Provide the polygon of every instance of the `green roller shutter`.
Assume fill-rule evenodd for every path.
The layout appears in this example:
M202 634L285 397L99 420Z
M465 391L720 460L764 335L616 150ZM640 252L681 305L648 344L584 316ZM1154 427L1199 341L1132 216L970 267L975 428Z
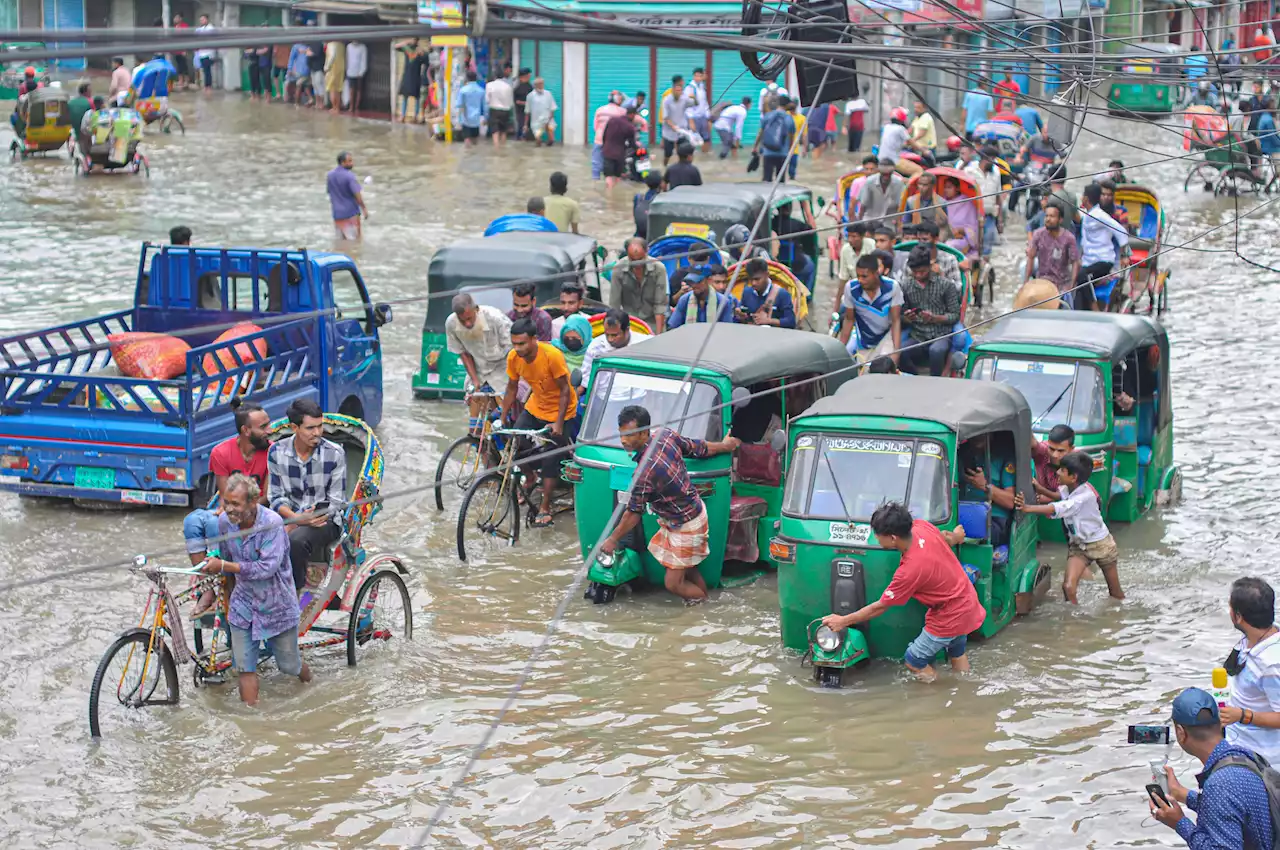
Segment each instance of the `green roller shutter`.
M648 93L650 79L650 49L645 47L599 44L589 44L588 49L588 121L589 137L593 132L595 110L606 103L609 93L615 89L620 91L627 97L633 97L638 91L646 91L651 104L652 93Z
M280 26L280 14L277 8L247 5L241 5L238 27L269 26ZM236 49L241 55L240 61L241 79L241 91L248 93L251 89L248 72L248 61L243 56L242 49Z
M749 148L755 139L759 123L758 91L763 86L744 66L738 53L731 51L715 51L713 55L711 74L711 88L710 95L713 106L720 101L740 102L743 97L750 97L753 102L747 113L743 134L744 146Z
M562 140L565 109L563 89L563 45L559 42L538 42L536 76L543 78L546 89L554 95L558 108L555 117L557 127L555 136L558 141Z
M684 78L686 85L691 81L694 68L706 66L706 51L670 48L658 48L657 53L657 68L656 79L658 91L654 95L654 105L660 108L660 99L671 87L671 78L678 74Z

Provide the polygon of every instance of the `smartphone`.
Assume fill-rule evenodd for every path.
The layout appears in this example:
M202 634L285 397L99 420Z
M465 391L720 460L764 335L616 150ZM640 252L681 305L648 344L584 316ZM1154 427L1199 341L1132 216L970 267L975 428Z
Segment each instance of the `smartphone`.
M311 512L317 514L326 512L329 508L329 503L326 501L318 503L312 507ZM1132 727L1131 728L1131 736L1132 734Z
M1170 740L1170 731L1168 726L1140 725L1129 725L1128 730L1128 744L1168 744Z
M1153 802L1161 801L1166 806L1170 804L1169 800L1163 788L1159 785L1152 783L1145 786L1146 790Z

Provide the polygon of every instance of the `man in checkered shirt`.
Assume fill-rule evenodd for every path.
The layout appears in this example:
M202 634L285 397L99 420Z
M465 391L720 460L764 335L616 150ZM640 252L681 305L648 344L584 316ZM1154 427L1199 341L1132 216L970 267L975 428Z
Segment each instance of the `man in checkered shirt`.
M284 518L289 532L291 564L295 587L300 590L306 584L308 563L328 561L328 549L341 535L341 513L346 501L346 464L344 452L338 445L323 438L323 412L317 403L309 399L299 399L291 404L286 413L295 434L272 445L268 457L268 494L270 507Z

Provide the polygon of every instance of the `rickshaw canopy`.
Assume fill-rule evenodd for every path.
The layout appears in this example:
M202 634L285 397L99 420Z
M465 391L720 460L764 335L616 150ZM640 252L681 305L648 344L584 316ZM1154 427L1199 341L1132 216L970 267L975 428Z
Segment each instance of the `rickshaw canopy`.
M794 184L780 184L771 195L767 186L761 183L708 183L701 186L681 186L656 196L650 203L648 225L649 239L654 240L666 236L693 236L720 244L727 229L737 223L752 229L768 201L771 212L781 204L812 201L812 192L808 188ZM768 215L761 227L768 226Z
M852 357L838 340L829 336L809 332L731 323L689 324L601 357L596 361L617 367L641 361L667 364L687 368L693 364L699 369L724 375L734 386L746 386L768 380L812 373L826 374L828 393L854 376Z
M473 294L478 303L489 303L505 311L510 309L511 286L494 286L516 280L535 280L537 288L536 300L540 303L557 298L562 283L575 279L575 273L587 278L587 297L599 300L600 296L594 261L598 246L594 238L578 234L555 232L507 232L484 238L466 240L441 248L431 259L428 270L428 290L430 294L424 331L440 333L451 310L449 295L461 290L481 290Z
M1183 135L1183 150L1190 150L1193 144L1203 147L1216 146L1226 138L1229 128L1227 117L1213 107L1206 105L1194 105L1187 107L1185 116L1186 128Z
M999 344L1010 343L1069 348L1085 351L1112 362L1120 362L1139 347L1159 345L1167 363L1168 345L1167 333L1161 325L1147 317L1125 314L1092 313L1077 311L1037 311L1015 314L1000 320L974 347L985 349Z
M544 216L527 213L518 213L500 216L491 221L484 231L483 236L487 237L502 233L515 232L559 232L557 226Z
M980 189L973 175L955 168L944 166L938 166L922 172L932 175L935 180L935 195L942 196L941 188L943 183L948 180L953 180L959 185L960 197L973 201L978 206L978 217L980 222L984 212ZM901 208L905 210L906 201L919 193L918 184L921 173L912 176L908 182L901 201Z

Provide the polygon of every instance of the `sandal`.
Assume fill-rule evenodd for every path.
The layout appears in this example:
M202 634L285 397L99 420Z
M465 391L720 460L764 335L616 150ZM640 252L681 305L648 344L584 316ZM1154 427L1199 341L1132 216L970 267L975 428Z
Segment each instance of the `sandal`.
M532 523L532 527L537 528L545 528L550 527L554 524L554 519L551 513L544 512L540 512L536 517Z

